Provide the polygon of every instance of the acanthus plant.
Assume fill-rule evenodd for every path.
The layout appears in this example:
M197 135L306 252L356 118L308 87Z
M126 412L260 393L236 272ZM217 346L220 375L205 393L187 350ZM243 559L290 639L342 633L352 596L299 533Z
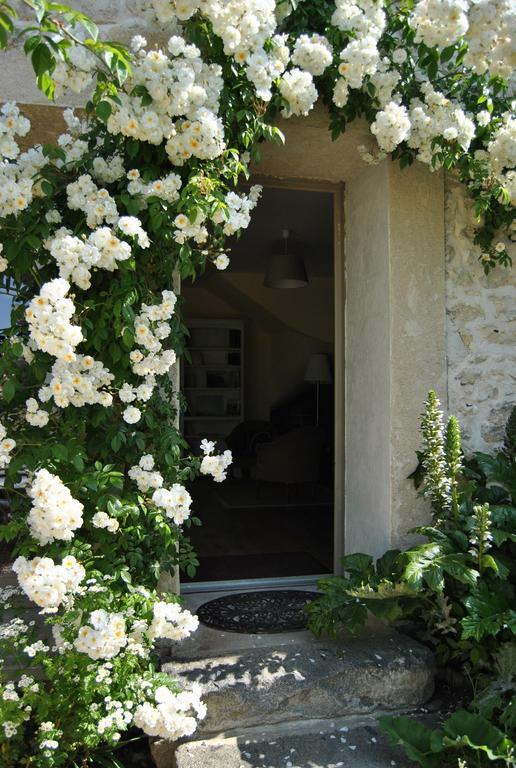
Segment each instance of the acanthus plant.
M181 402L171 374L186 344L173 275L189 278L208 268L228 267L226 240L248 225L260 188L241 189L263 140L283 141L275 118L308 114L320 94L330 110L330 128L336 137L354 117L366 117L379 146L362 149L365 160L375 162L389 152L405 166L417 159L434 168L455 169L473 195L483 221L478 233L485 269L510 262L506 235L496 233L511 220L510 201L514 199L514 123L509 113L508 72L503 62L514 18L508 2L466 4L458 0L449 15L443 3L422 0L415 9L409 4L352 3L192 0L179 4L162 0L142 4L142 18L154 15L149 27L162 41L154 47L138 34L127 47L100 39L95 23L82 13L45 0L28 0L17 5L35 12L35 23L18 22L15 8L0 2L0 42L5 48L14 32L22 38L42 90L51 98L66 92L89 93L84 117L65 110L68 128L55 145L36 146L21 153L15 138L27 136L30 125L13 103L3 106L0 123L1 288L14 298L10 326L1 345L0 373L3 396L0 460L13 516L2 535L15 543L20 587L43 611L54 632L52 641L32 639L32 629L14 617L2 631L5 642L46 674L44 681L4 685L4 764L63 765L99 760L102 750L118 743L133 724L151 734L174 738L192 731L203 710L197 691L180 693L177 684L160 674L152 645L160 637L177 640L193 631L196 620L159 592L160 577L177 565L191 569L196 562L183 529L195 521L186 484L200 472L223 481L231 458L206 440L203 457L190 456L175 421ZM486 22L494 29L487 46L480 43Z

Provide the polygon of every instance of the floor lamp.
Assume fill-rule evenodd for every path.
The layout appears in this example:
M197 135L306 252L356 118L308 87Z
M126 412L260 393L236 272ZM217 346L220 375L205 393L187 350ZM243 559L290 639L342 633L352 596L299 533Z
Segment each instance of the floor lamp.
M319 426L320 404L320 384L328 384L332 382L332 376L329 362L328 355L323 353L314 353L309 358L305 373L304 380L308 382L316 382L316 425Z

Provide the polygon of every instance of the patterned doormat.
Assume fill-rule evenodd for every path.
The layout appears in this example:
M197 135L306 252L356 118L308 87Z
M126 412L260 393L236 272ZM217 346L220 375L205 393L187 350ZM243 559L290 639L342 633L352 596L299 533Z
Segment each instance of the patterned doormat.
M200 606L196 612L201 623L213 629L242 633L270 633L296 631L307 629L307 615L304 609L306 605L321 596L315 592L288 590L258 591L234 594L214 599Z

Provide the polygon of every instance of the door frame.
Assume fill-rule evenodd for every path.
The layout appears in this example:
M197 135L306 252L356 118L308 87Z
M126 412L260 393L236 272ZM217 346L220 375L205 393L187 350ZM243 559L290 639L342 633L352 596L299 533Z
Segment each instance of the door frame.
M339 575L342 571L341 561L344 554L345 510L345 290L345 256L344 239L345 235L344 202L345 185L323 181L253 174L248 184L259 184L265 187L289 189L308 192L325 192L333 194L334 289L334 419L335 423L334 440L334 514L333 537L333 572ZM181 584L181 590L183 594L253 589L261 589L314 586L319 579L327 574L286 577L276 577L257 579L242 579Z

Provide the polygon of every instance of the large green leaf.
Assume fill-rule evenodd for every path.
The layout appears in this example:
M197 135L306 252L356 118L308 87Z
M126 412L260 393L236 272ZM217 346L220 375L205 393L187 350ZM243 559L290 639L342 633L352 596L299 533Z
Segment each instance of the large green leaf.
M396 549L388 551L376 561L376 571L379 578L391 580L401 574L401 568L399 560L400 550Z
M355 554L348 555L342 558L343 570L357 576L361 577L365 579L374 573L373 564L373 558L369 555L362 553L353 553Z
M436 768L442 764L442 756L438 754L440 743L439 732L433 731L412 718L402 716L400 717L380 717L378 722L381 730L388 734L391 744L403 746L409 758L416 761L424 768Z
M514 591L509 583L496 581L498 589L494 589L483 582L464 599L464 605L469 613L461 621L463 639L473 638L478 641L487 635L496 636L502 628L508 627L512 632L516 632L516 612L514 600Z
M502 486L506 490L508 491L513 499L516 497L516 460L503 453L499 453L495 456L491 456L483 453L476 453L474 456L485 475L488 483Z
M480 574L477 571L469 566L469 559L467 555L460 553L454 554L447 554L439 558L439 563L443 569L445 571L454 578L464 584L474 587Z
M425 583L434 591L438 592L442 592L444 585L444 576L442 568L439 563L439 559L442 553L441 545L435 542L429 542L406 552L405 554L406 564L403 576L409 585L414 589L419 590L423 588Z
M516 535L516 506L508 505L490 505L491 520L494 528L504 530Z
M462 709L454 713L443 725L445 736L443 741L446 746L460 747L465 746L485 753L490 760L504 759L508 757L511 743L504 733L497 728L485 718L480 715Z

